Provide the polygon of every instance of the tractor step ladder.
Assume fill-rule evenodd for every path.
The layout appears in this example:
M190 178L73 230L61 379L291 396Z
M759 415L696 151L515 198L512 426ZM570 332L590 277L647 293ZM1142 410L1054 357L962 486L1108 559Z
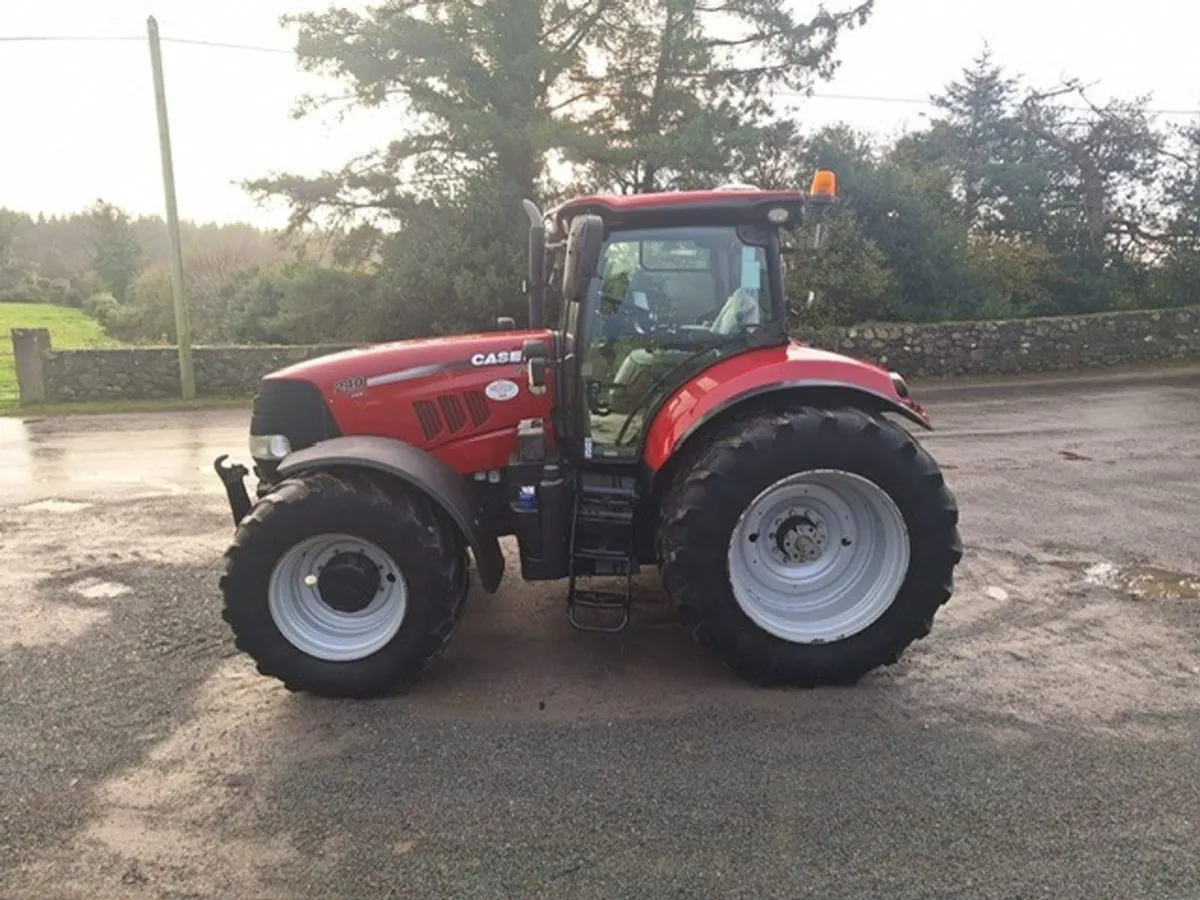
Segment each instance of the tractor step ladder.
M634 549L634 524L637 499L636 478L601 472L582 472L577 485L571 537L568 594L568 615L570 623L579 630L612 633L620 632L629 622L632 603L632 578L637 567ZM623 578L623 590L603 589L579 589L578 578ZM586 621L578 615L582 609L591 612Z

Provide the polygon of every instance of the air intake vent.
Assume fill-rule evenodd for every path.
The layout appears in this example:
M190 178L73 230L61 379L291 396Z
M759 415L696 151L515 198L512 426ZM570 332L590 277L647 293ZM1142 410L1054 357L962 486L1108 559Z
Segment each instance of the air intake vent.
M431 439L438 435L442 429L441 421L438 414L436 406L431 401L415 401L414 409L426 438Z
M490 406L482 392L468 392L460 396L449 394L438 397L436 401L423 400L414 402L413 407L426 439L432 439L441 434L444 427L452 434L462 431L468 424L468 414L471 427L480 427L490 418Z
M463 395L469 413L473 424L479 426L485 423L488 419L490 415L490 410L489 405L484 395L478 392L469 392Z
M465 427L467 420L466 415L463 410L462 404L458 397L453 395L443 395L437 399L447 426L451 433L458 432Z

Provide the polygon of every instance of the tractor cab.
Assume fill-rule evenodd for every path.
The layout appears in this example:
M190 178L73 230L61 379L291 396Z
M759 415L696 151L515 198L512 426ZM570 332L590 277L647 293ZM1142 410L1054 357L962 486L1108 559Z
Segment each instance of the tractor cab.
M767 192L743 186L713 191L577 198L542 216L531 203L525 208L531 220L530 325L540 327L548 300L554 312L559 353L552 363L563 386L555 425L564 443L573 445L581 459L638 462L647 426L658 405L696 374L727 357L756 348L787 344L788 305L784 289L780 229L799 225L815 210L818 215L835 198L832 172L820 174L813 193ZM531 360L550 359L552 348L529 341L525 355Z

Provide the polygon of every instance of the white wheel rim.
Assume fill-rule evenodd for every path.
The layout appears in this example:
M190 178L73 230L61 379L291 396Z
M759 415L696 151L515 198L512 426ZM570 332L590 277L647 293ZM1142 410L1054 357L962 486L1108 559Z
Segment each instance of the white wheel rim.
M402 574L391 556L373 543L357 537L339 534L317 535L293 546L278 561L272 573L268 589L270 615L283 637L301 652L325 661L344 662L365 658L383 648L400 630L407 610L407 586ZM361 609L350 611L334 608L321 594L321 575L334 558L346 559L345 554L358 554L378 572L378 589Z
M736 523L729 545L728 564L733 594L741 609L755 624L774 636L797 644L820 644L846 639L867 629L889 609L907 576L910 554L908 530L902 514L889 495L868 479L842 470L813 470L790 476L771 485L753 500Z

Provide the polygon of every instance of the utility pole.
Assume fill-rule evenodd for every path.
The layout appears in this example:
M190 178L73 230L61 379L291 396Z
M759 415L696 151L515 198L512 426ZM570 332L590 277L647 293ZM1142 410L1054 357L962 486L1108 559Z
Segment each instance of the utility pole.
M175 182L169 131L160 38L157 21L152 15L147 22L154 84L170 249L170 265L179 361L181 393L183 399L190 400L195 397L195 386L191 347L191 335L189 314L185 299L181 241L175 190Z

